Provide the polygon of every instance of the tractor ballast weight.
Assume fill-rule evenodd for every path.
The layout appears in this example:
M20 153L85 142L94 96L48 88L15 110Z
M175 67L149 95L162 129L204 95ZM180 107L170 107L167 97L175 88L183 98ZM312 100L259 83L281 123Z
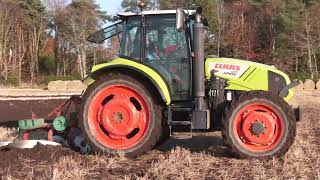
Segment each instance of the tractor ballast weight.
M99 31L87 39L92 42L101 43L105 40L122 33L119 57L108 62L94 66L91 72L83 81L89 86L82 98L83 105L80 120L80 124L86 140L94 151L115 154L121 151L129 157L135 157L152 148L161 138L169 135L175 138L191 138L193 130L221 129L224 142L237 154L241 157L252 157L263 158L283 155L293 143L295 132L295 119L293 110L287 103L293 96L292 88L297 85L296 81L291 82L288 76L273 66L230 58L222 58L204 55L204 41L206 30L206 24L200 7L196 11L179 9L175 11L143 11L139 14L131 13L123 13L118 16L123 21Z

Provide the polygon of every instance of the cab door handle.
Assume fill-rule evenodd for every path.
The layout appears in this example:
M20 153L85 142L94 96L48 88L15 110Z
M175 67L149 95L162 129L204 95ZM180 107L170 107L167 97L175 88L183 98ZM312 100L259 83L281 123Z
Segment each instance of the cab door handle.
M188 58L182 58L182 62L186 62L184 63L188 62Z

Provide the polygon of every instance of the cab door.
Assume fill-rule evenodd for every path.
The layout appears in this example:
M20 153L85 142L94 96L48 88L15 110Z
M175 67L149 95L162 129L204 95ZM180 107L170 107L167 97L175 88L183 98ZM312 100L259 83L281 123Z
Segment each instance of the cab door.
M144 63L150 67L156 70L166 81L170 89L172 98L173 101L186 100L191 100L191 65L190 52L186 35L186 31L178 32L176 29L176 23L175 14L171 15L159 15L153 16L151 15L146 17L145 35L146 49L145 54L146 52Z

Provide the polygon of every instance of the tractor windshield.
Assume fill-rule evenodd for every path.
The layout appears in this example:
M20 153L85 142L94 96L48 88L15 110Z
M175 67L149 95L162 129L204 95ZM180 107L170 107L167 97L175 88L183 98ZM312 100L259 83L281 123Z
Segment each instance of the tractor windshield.
M87 39L90 42L100 44L104 43L104 41L119 34L123 32L123 22L119 22L119 23L114 24L98 31L89 36Z

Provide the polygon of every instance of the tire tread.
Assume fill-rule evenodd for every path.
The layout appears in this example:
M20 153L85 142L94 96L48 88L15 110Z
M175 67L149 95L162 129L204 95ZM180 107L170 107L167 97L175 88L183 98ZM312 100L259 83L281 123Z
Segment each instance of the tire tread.
M284 155L288 151L290 147L293 143L296 135L296 123L293 111L289 105L280 96L273 94L269 92L261 91L252 91L245 93L241 94L238 98L236 98L230 103L225 112L223 116L222 123L223 127L222 132L222 137L225 145L231 149L238 157L243 158L248 158L252 157L251 155L243 152L236 147L232 140L232 132L229 132L229 125L233 120L231 116L236 108L244 102L256 98L266 99L272 102L283 110L285 115L287 115L287 118L289 125L288 129L289 133L285 142L281 148L273 154L265 156L253 156L256 158L265 158L280 157Z

